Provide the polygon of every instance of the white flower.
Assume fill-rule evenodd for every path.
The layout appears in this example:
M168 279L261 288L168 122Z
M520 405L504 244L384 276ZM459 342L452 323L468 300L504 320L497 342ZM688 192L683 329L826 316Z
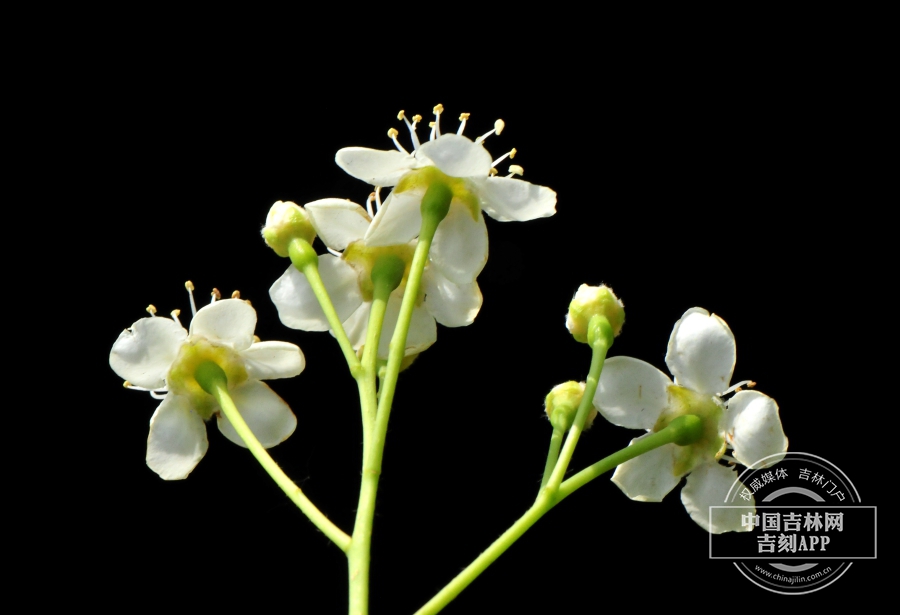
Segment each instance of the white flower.
M401 110L399 117L407 123L414 149L408 153L396 140L397 132L394 128L388 133L399 151L386 151L355 147L340 149L336 155L336 163L350 175L378 187L396 186L364 235L367 245L378 246L405 243L418 235L421 223L420 203L431 181L439 177L450 187L454 195L448 215L438 227L431 249L434 264L446 278L457 284L471 283L485 266L488 252L487 231L481 211L500 221L526 221L555 214L556 194L552 189L513 178L524 171L517 165L510 165L508 177L497 177L495 165L515 155L515 149L494 161L482 144L485 137L502 131L504 124L498 119L493 130L473 141L461 135L469 114L460 115L461 124L456 134L440 134L440 117L443 107L438 104L429 142L420 144L415 128L421 116L415 116L411 123Z
M397 320L411 260L415 247L415 240L387 246L370 246L364 238L372 217L363 207L347 200L332 198L306 204L305 208L318 235L332 253L320 255L318 267L320 275L351 343L357 351L365 342L369 314L372 304L371 269L379 255L390 252L406 261L407 270L399 287L393 291L388 302L378 353L379 358L387 358L390 339ZM413 312L405 350L406 356L422 352L435 342L437 334L435 321L449 327L465 326L472 323L482 304L482 296L477 283L455 284L429 263L424 270L420 296ZM270 289L270 296L285 326L308 331L327 331L330 327L304 274L291 265Z
M692 308L676 323L671 335L665 360L675 379L674 383L663 373L648 363L629 357L612 357L605 362L594 401L601 414L615 425L657 432L679 416L693 413L704 420L704 434L698 442L684 447L668 444L620 465L611 478L629 498L641 501L659 501L690 472L680 497L692 518L701 526L713 533L742 530L740 510L717 509L710 523L710 505L725 505L725 498L737 478L736 469L718 464L727 448L733 449L733 459L746 467L765 467L779 461L788 444L781 425L778 408L774 400L759 392L738 390L745 382L729 387L736 356L734 335L722 319L700 308ZM740 391L725 401L722 397L736 390Z
M287 404L261 380L296 376L305 368L304 356L297 346L286 342L260 342L255 338L256 312L247 302L239 299L228 299L213 302L195 313L188 332L179 324L177 310L172 319L157 317L142 318L120 334L110 353L110 366L131 388L148 391L156 398L166 393L151 419L147 448L147 465L165 480L185 479L208 450L208 442L204 421L216 415L219 429L228 439L242 446L246 445L220 410L213 397L202 390L194 378L196 367L207 360L217 363L227 375L230 393L241 414L263 446L269 448L285 440L295 430L296 418Z

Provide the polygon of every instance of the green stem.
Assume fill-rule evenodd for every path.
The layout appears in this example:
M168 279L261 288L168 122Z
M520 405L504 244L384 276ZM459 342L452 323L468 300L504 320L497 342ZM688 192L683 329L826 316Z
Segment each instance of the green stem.
M564 430L560 428L554 427L551 437L550 444L541 485L542 490L549 480L553 470L556 466L564 434Z
M505 532L467 567L422 607L417 611L415 615L432 615L441 611L519 538L543 516L567 496L590 481L620 464L668 443L690 443L702 435L701 420L692 414L675 419L669 426L607 457L569 479L556 492L548 487L542 490L534 504Z
M295 267L305 275L336 338L342 350L351 373L356 376L360 363L339 318L318 270L318 258L309 243L302 239L296 238L290 242L288 249L289 255Z
M201 386L215 398L222 411L259 463L275 482L305 515L330 539L343 551L347 552L351 544L351 538L335 525L308 499L302 491L281 469L254 435L236 407L227 389L227 379L222 369L214 363L206 362L198 367L196 377Z
M583 429L587 418L593 406L593 400L599 381L606 355L613 340L612 328L607 318L601 315L593 315L588 326L590 344L592 349L592 357L588 375L585 384L585 389L573 424L570 429L558 461L545 486L551 493L557 491L563 479Z
M363 615L368 614L369 580L372 534L376 496L380 478L387 428L397 381L405 352L405 348L413 311L418 298L424 269L427 263L429 250L439 223L445 217L452 199L452 192L445 186L435 181L427 190L422 202L422 224L413 257L397 321L389 347L388 361L380 388L373 437L364 459L359 503L351 547L348 553L349 573L349 611L351 615Z

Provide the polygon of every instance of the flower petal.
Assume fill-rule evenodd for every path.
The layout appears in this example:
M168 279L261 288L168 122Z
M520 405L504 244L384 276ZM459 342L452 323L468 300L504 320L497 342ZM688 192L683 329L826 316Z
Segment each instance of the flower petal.
M628 497L634 500L646 502L660 502L679 482L681 477L674 473L675 455L678 447L674 444L667 444L637 457L618 466L611 479ZM646 434L638 438L632 439L631 445L651 434Z
M490 216L499 221L525 221L551 216L556 213L557 194L545 186L536 185L526 181L513 178L493 176L481 179L471 179L480 199L482 209Z
M442 275L436 268L426 267L423 283L425 294L424 306L437 322L445 326L452 327L466 326L473 322L481 307L483 298L477 282L461 285L455 284Z
M382 204L375 216L365 235L365 244L371 247L393 245L407 243L418 235L421 227L421 202L423 194L418 191L413 190L400 193L392 192Z
M419 353L431 346L436 340L437 335L435 320L424 307L414 307L404 349L404 355L407 356ZM387 360L389 353L389 345L399 318L399 313L402 302L402 294L396 291L390 297L386 308L383 326L378 351L378 358Z
M178 480L186 478L206 453L208 448L206 427L202 418L192 408L188 398L169 393L154 413L150 421L146 460L148 466L162 478L166 480Z
M688 310L674 326L669 342L665 360L677 384L699 392L714 395L727 390L733 372L736 355L735 339L728 325L719 317L701 308L693 308Z
M602 370L597 390L594 397L594 405L605 418L615 425L635 429L652 429L663 411L668 405L668 388L672 383L668 376L650 364L634 358L625 356L616 356L606 360Z
M739 508L710 510L711 506L727 506L726 498L738 477L735 468L728 468L715 463L702 463L689 474L681 493L682 502L694 521L709 532L717 534L729 531L746 531L753 528L742 526L741 515L747 510ZM738 482L736 489L742 490L745 486ZM746 506L755 506L752 501Z
M335 161L345 172L354 177L374 186L388 187L396 185L401 176L412 168L416 161L413 157L394 150L379 150L357 147L350 147L339 150L335 157Z
M371 308L371 302L362 302L358 308L345 320L341 323L354 349L358 351L365 343L369 315Z
M305 275L292 266L270 287L269 295L278 310L282 323L291 328L309 331L325 331L330 328L326 318ZM339 318L343 321L358 308L362 300L356 271L344 261L330 254L319 256L318 269L323 282L331 298Z
M437 229L430 252L430 259L443 275L455 284L462 285L473 282L485 266L488 256L488 238L486 225L480 210L474 220L468 208L454 203L446 216Z
M305 357L297 345L280 341L266 341L252 344L249 348L241 353L249 378L260 380L292 377L301 373L305 366Z
M290 436L296 428L297 420L287 403L264 383L254 380L250 380L231 391L232 398L241 415L256 437L265 448L270 448L282 442ZM217 418L218 428L229 440L241 446L247 446L221 411Z
M333 250L342 251L352 242L363 238L369 227L371 221L366 210L361 206L346 199L328 198L307 203L304 207L310 216L313 225L317 233L325 244Z
M110 366L119 376L137 386L152 389L159 389L165 386L165 376L176 357L181 344L187 337L187 331L173 320L163 317L141 318L128 330L124 330L113 345L109 359Z
M727 439L734 449L734 457L743 465L749 468L758 468L767 467L779 462L788 447L788 440L784 434L776 402L771 398L756 391L740 391L727 401L727 410L723 420Z
M246 301L239 299L223 299L215 302L201 308L191 321L190 330L191 335L199 335L209 340L223 342L231 345L238 351L248 348L252 343L257 319L256 312Z
M442 172L452 177L486 177L490 173L492 157L480 143L475 143L464 136L453 134L445 134L435 140L424 143L416 152L416 156L425 156Z

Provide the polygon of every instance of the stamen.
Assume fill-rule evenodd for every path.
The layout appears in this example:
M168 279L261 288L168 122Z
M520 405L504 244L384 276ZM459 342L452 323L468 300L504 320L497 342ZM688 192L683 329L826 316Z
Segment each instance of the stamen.
M240 294L239 290L234 290L231 296L231 298L235 299L239 299L240 298Z
M495 133L499 135L505 127L505 122L501 119L495 120L494 129L482 135L475 140L476 143L480 143L486 139L489 136Z
M413 145L414 150L419 149L420 143L416 131L416 125L422 119L420 115L414 115L412 123L407 119L403 110L401 110L398 115L398 119L403 119L405 122L409 131Z
M374 217L374 213L372 204L375 198L375 192L372 192L368 197L366 203L366 209L370 219Z
M510 174L506 177L512 177L516 175L522 176L524 173L524 168L518 165L509 165L508 169Z
M746 385L748 388L752 388L756 386L756 382L750 380L747 380L736 383L721 393L717 394L718 397L723 397L733 392L735 393L740 391L742 387Z
M470 113L463 113L459 115L460 124L458 130L456 134L458 135L462 135L467 122L470 116Z
M167 392L167 388L155 389L150 389L143 387L136 386L126 380L123 384L125 388L138 391L147 392L155 399L160 400L164 399Z
M444 110L443 105L438 103L433 109L435 120L433 129L433 133L432 139L436 138L441 136L440 127L440 117Z
M127 380L126 379L123 383L123 387L126 388L126 389L131 387L131 383Z
M495 166L507 158L513 159L518 151L514 147L510 151L498 158L492 162L492 166Z
M342 253L338 251L326 246L326 250L330 253L335 256L340 257L342 256Z
M495 176L498 174L498 170L497 169L492 167L490 170L490 176Z
M151 316L155 317L157 310L157 309L154 305L150 304L145 308L147 312L151 314Z
M196 306L193 294L194 286L191 281L185 281L185 287L189 294L191 308L192 312L192 316L195 316L197 312Z
M405 155L410 155L401 145L397 139L399 132L394 128L390 128L387 134L392 140L398 150Z
M259 337L255 335L253 335L253 342L256 343L260 343L261 341Z
M162 400L166 399L166 393L158 393L155 391L149 391L150 395L153 399Z
M174 321L181 326L183 326L178 318L181 312L181 310L179 309L175 309L170 313Z
M380 197L380 193L381 187L376 185L376 189L374 193L375 197L375 208L376 212L381 210L382 203Z
M213 303L216 301L221 299L221 293L217 288L213 288L211 294L211 303Z
M252 304L250 300L249 299L245 299L244 301L247 305L252 307Z
M431 126L431 130L429 140L433 140L436 138L435 135L435 122L433 121L428 123L430 128Z

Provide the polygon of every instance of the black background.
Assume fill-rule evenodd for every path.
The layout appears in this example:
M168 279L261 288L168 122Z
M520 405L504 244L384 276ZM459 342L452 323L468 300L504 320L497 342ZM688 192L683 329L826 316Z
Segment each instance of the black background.
M110 584L165 602L191 586L194 599L213 606L246 596L268 604L277 591L296 591L299 612L341 613L346 603L346 560L275 487L246 451L230 443L210 424L208 454L186 481L162 482L144 463L147 423L157 403L146 394L124 390L106 360L118 332L143 316L145 305L190 313L183 281L193 280L200 303L212 286L251 300L259 315L258 337L297 343L309 362L299 378L269 383L298 414L298 430L271 453L327 515L346 531L352 527L358 487L361 440L355 386L330 335L285 329L268 297L268 289L288 265L263 244L258 232L273 201L342 197L364 204L369 188L336 167L333 154L343 146L391 147L386 131L395 126L408 144L397 111L428 116L435 103L444 103L443 130L455 130L460 111L473 114L465 134L474 138L503 117L507 131L485 143L495 157L515 146L525 179L558 192L557 215L523 224L488 221L491 256L479 280L485 303L473 326L438 330L438 340L400 380L387 443L374 535L372 593L373 613L409 613L418 608L528 508L537 491L550 430L542 414L542 400L553 384L585 378L590 354L563 327L567 304L580 283L607 283L626 304L627 322L610 355L633 355L666 370L663 359L671 327L685 310L698 305L725 318L737 338L736 380L751 379L778 402L791 449L825 456L855 481L863 504L879 505L879 469L866 457L874 428L867 415L878 396L860 331L872 296L870 251L849 245L866 231L870 166L863 164L859 106L847 107L854 80L798 63L774 66L748 57L688 68L677 64L593 72L590 61L578 66L579 79L561 77L550 65L532 71L497 68L482 87L477 67L417 68L390 80L318 71L313 57L306 56L273 80L238 58L224 70L195 57L176 67L151 61L80 84L86 104L62 120L68 132L58 153L76 173L58 187L60 195L76 193L85 207L56 219L63 227L87 225L64 266L80 271L79 294L90 301L88 354L76 357L91 385L85 414L60 413L54 424L77 448L54 457L63 490L76 511L64 518L53 566L82 581L80 595L104 604ZM667 599L680 603L811 606L874 591L880 561L855 563L841 580L814 595L791 599L762 591L726 562L707 560L708 535L687 516L676 489L660 505L629 501L605 476L585 487L546 516L445 611L455 613L601 611L615 595L636 606ZM578 470L621 447L637 434L599 421L582 439L571 466Z

